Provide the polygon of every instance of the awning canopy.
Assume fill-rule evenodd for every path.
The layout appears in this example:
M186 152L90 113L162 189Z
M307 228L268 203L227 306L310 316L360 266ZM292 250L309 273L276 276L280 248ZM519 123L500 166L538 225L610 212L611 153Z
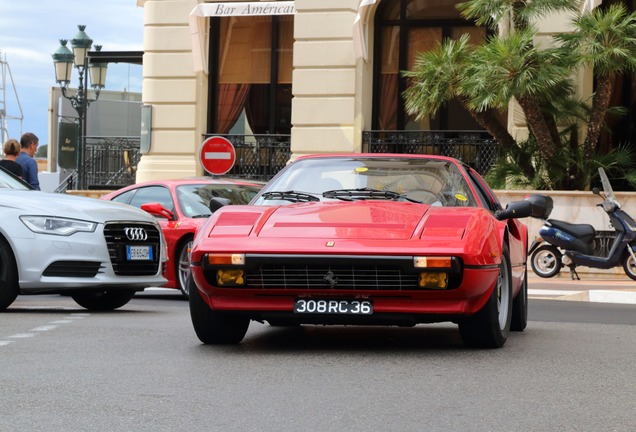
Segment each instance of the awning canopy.
M362 58L364 61L368 61L368 24L370 13L370 7L375 4L377 0L360 0L357 13L354 21L353 30L353 42L355 58Z
M193 59L193 67L195 72L203 71L207 74L207 35L206 28L207 18L212 17L247 16L290 15L295 14L295 5L294 1L279 1L265 2L260 1L256 2L233 2L211 3L203 3L196 6L189 15L189 24L191 35Z
M90 51L88 54L89 61L93 63L125 63L142 65L144 51Z

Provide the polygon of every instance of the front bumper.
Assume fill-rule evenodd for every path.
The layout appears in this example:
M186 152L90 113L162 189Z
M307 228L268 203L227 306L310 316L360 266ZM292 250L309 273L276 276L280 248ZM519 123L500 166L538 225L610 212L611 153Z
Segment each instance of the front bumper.
M19 277L20 292L26 294L30 293L63 292L106 288L121 289L141 289L152 286L160 286L166 283L166 279L162 276L162 263L165 259L160 231L151 224L143 225L152 232L151 237L143 242L134 242L123 239L116 231L118 227L114 224L106 224L106 228L100 224L97 230L91 233L77 233L68 237L36 234L28 238L23 237L13 241L12 247L16 260ZM132 266L127 265L126 258L121 256L127 244L148 245L152 250L152 258L140 267L131 262Z
M404 319L408 322L435 322L452 320L471 315L481 309L491 294L496 282L499 271L497 267L487 266L480 268L464 268L459 286L446 290L434 290L406 288L400 289L342 289L322 287L304 288L285 287L254 288L221 288L210 283L210 275L206 274L201 266L192 266L192 274L195 282L207 304L213 309L240 313L256 320L280 319L285 318L304 323L358 323L397 322ZM370 300L373 304L373 316L343 316L324 314L304 314L300 316L294 313L294 303L298 298L365 300Z

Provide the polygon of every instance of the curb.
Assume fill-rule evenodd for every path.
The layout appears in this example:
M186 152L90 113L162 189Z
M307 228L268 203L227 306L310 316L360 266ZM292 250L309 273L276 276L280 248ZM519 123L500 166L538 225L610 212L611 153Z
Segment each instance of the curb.
M545 299L556 300L607 303L636 304L636 292L628 291L606 290L592 290L570 291L543 289L528 289L528 295L530 299Z

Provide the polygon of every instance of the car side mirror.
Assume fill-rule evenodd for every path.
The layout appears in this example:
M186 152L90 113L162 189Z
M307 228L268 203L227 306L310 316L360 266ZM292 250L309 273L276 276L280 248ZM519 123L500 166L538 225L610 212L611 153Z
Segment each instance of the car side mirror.
M499 211L495 214L496 218L499 220L522 218L528 217L532 215L533 205L532 203L526 200L516 201L512 202L507 205L505 210Z
M164 207L158 202L151 202L149 203L145 203L141 205L141 209L153 215L154 216L158 216L170 220L174 220L175 217L173 212Z
M209 206L210 211L213 213L217 210L224 206L232 204L231 200L226 198L217 197L213 197L210 201Z

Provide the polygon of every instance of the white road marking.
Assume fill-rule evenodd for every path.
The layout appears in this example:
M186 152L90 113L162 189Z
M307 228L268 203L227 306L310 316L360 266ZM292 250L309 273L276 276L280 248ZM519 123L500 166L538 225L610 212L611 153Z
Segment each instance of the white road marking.
M589 302L611 303L636 304L636 292L615 291L603 290L593 290L589 292Z
M45 326L41 326L31 329L31 331L41 332L48 331L52 330L58 327L57 325L43 325Z
M82 313L78 314L72 314L68 316L64 319L52 321L48 324L36 327L31 329L29 333L19 333L9 336L5 339L24 339L31 338L39 334L58 328L60 324L66 324L75 322L80 319L86 318L91 315L88 313ZM0 340L0 347L9 345L15 341L13 340Z
M558 290L551 290L533 289L529 289L528 292L529 295L540 296L560 296L575 295L581 293L585 291Z
M16 339L29 338L33 337L37 334L33 333L17 333L19 334L15 334L8 337L11 338Z

